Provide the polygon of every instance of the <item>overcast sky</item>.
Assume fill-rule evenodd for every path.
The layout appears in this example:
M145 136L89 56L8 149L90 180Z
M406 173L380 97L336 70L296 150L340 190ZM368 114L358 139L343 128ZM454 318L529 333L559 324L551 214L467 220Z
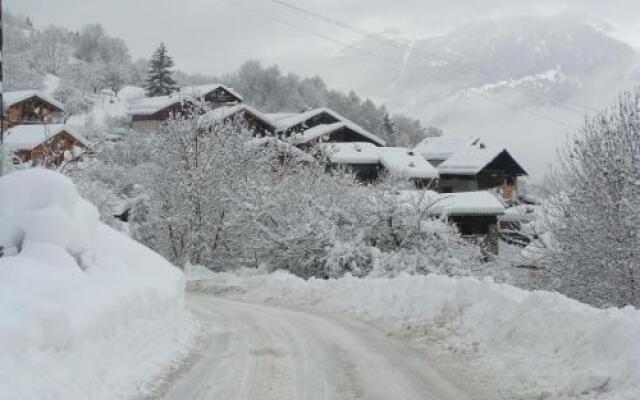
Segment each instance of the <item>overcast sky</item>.
M299 13L277 4L272 0L5 0L5 6L14 12L29 15L37 26L55 24L77 29L86 23L101 22L111 35L123 38L129 44L133 57L148 57L159 42L165 41L179 68L191 72L218 74L231 71L248 59L256 58L268 64L279 64L283 70L310 75L323 73L316 70L318 60L337 53L342 47L338 44L302 31L307 30L347 43L358 38L355 34L344 31L335 26ZM284 0L291 4L323 14L369 31L399 30L405 35L413 38L430 36L444 33L458 25L476 19L513 15L567 12L583 13L604 19L616 28L619 36L635 46L640 47L640 25L636 22L640 13L640 0L342 0ZM290 26L287 22L303 29Z

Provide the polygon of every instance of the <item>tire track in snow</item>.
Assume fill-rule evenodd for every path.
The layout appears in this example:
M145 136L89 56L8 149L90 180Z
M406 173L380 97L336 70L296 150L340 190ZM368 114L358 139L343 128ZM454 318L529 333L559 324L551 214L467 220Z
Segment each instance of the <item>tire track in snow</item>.
M190 369L170 383L164 400L232 400L324 400L378 399L383 400L463 400L469 398L429 367L425 355L408 347L365 324L318 314L267 306L250 304L203 295L190 295L187 300L195 315L211 326L211 333L199 356Z

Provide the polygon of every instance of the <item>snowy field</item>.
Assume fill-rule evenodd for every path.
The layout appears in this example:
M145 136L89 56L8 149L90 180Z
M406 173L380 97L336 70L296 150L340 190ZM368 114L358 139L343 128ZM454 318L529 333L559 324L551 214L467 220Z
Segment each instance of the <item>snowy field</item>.
M47 170L33 169L13 173L0 178L0 246L4 255L0 260L0 400L60 400L87 399L100 400L138 398L152 390L151 382L179 359L189 350L195 331L193 320L184 305L184 275L160 256L99 222L97 210L79 196L72 182L63 176Z
M303 280L285 273L236 275L225 273L214 274L196 267L191 267L189 285L192 290L250 302L275 304L346 315L370 322L392 335L411 339L414 344L427 346L454 355L461 355L486 376L493 377L509 399L583 399L638 400L640 388L640 311L631 308L599 310L550 292L530 292L484 280L438 276L401 276L395 279L358 279L349 277L337 280Z

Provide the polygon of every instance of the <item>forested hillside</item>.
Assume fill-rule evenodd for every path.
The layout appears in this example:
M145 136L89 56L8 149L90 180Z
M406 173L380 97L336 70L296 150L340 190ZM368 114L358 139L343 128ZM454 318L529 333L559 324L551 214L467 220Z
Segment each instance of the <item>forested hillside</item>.
M76 31L57 26L35 27L29 18L6 13L5 26L6 47L5 90L46 89L64 103L69 114L80 114L90 110L97 94L107 90L116 96L125 85L143 86L148 62L144 59L133 60L127 45L122 39L111 37L100 24L89 24ZM224 83L234 88L243 95L247 103L266 112L299 112L308 108L329 107L393 144L407 146L416 144L423 138L441 133L436 129L423 127L419 121L400 114L392 115L395 127L392 133L383 120L392 112L384 106L360 97L354 92L345 93L329 89L320 76L306 78L290 73L285 75L278 66L264 67L257 61L248 61L235 72L219 76L204 74L189 74L178 70L174 76L181 85L217 82ZM178 67L181 61L175 60Z

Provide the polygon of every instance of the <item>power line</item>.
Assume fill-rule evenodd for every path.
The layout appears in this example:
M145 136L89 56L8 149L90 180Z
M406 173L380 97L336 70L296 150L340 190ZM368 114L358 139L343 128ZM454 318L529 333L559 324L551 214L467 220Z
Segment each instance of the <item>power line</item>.
M358 34L366 38L370 38L384 43L399 50L407 50L406 44L393 39L387 38L381 35L370 32L338 20L326 16L308 9L303 8L281 0L266 0L268 1L321 20ZM590 112L595 112L595 109L573 102L565 102L565 105L558 105L557 106L571 112L575 112L583 115L585 111ZM538 100L546 100L545 94L539 91L533 90L528 91L515 87L507 86L507 88L529 97L533 97ZM416 48L411 51L426 61L432 62L433 60L431 56ZM490 78L489 74L479 70L477 72L487 78ZM466 72L459 64L457 67L458 71ZM455 69L457 65L449 63L447 66ZM570 104L573 108L565 106Z
M336 39L318 32L312 31L305 27L293 23L289 21L255 9L251 8L240 2L235 0L220 0L240 7L253 13L278 22L284 25L286 25L300 31L320 38L338 45L345 48L352 48L351 44ZM379 55L364 49L354 48L352 49L354 50L371 57L385 62L395 67L399 66L396 61Z
M293 23L287 20L277 17L265 12L251 8L240 2L235 0L220 0L227 3L235 5L258 15L278 22L300 31L320 38L338 45L344 48L349 48L368 56L385 62L403 72L404 66L395 61L381 56L375 53L359 48L353 48L351 44L344 42L323 34L310 30L307 28ZM566 128L575 129L575 126L562 121L528 109L519 109L515 112L523 112L555 124L561 125ZM515 106L507 102L496 99L485 93L477 92L477 94L490 101L513 108Z

